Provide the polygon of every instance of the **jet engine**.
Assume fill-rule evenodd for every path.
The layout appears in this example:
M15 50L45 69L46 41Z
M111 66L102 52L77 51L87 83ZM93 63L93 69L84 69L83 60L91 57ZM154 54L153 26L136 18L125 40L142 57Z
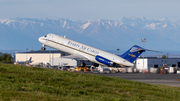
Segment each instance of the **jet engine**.
M111 61L105 58L98 55L95 57L96 61L97 61L103 64L111 66L115 64Z

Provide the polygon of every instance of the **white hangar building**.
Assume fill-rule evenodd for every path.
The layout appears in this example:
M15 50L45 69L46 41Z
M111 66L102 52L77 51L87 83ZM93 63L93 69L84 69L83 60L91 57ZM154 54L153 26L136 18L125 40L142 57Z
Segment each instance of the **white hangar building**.
M159 68L163 66L163 64L167 64L166 68L167 67L180 67L180 58L164 58L150 57L144 57L144 60L143 58L139 58L136 60L135 67L139 70L148 70L153 67L155 68Z
M15 55L15 62L22 61L27 61L31 58L29 57L32 57L32 61L31 59L32 63L31 62L32 66L34 64L38 64L42 62L47 63L51 63L51 65L57 64L56 65L60 63L59 61L64 61L66 62L73 59L61 59L61 56L65 56L70 54L61 51L55 50L40 50L38 51L23 52L17 53ZM74 64L75 59L73 62ZM77 65L77 60L76 63Z

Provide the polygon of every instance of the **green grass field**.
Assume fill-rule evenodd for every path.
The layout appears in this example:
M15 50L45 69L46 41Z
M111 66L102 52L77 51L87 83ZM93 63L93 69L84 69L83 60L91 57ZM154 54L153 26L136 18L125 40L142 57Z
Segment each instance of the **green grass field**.
M65 71L56 70L40 68L32 67L28 67L6 64L0 64L0 101L26 101L31 100L51 101L55 100L72 101L120 101L124 100L141 101L150 101L154 100L157 101L180 101L180 88L160 85L153 85L139 82L116 78L90 74L78 73L73 73Z

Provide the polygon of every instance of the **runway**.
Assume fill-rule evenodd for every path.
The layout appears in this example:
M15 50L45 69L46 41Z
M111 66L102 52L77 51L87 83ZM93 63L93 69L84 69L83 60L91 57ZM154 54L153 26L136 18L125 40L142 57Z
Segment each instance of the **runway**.
M180 87L180 74L152 74L148 73L144 74L140 73L115 73L111 74L112 73L108 74L97 74L100 75L106 76L113 77L121 78L129 80L142 82L152 84L166 85L176 87Z

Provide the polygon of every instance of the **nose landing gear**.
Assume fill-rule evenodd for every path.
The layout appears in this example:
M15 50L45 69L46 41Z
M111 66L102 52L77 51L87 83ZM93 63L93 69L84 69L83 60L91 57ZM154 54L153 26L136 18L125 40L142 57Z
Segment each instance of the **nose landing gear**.
M42 46L44 47L41 47L41 50L46 50L45 46L43 44Z
M46 50L46 48L44 47L42 47L41 50Z

